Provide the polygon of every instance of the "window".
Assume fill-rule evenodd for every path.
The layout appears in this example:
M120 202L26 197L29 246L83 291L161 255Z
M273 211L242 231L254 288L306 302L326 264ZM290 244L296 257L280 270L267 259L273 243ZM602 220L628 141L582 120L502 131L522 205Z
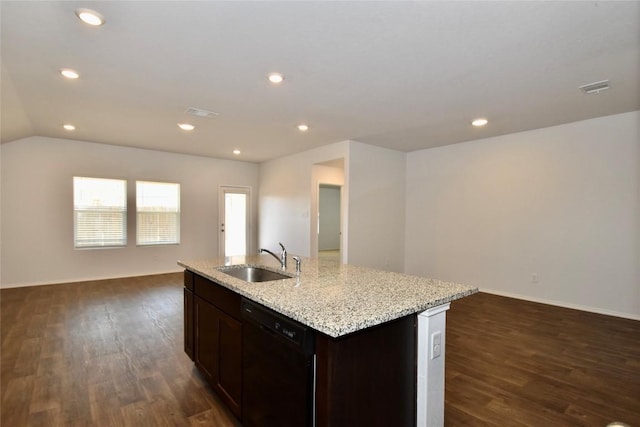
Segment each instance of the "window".
M127 245L126 220L127 213L126 196L126 180L74 177L74 244L75 248L121 247Z
M146 245L178 244L180 240L180 184L168 183L136 181L137 203L137 245Z

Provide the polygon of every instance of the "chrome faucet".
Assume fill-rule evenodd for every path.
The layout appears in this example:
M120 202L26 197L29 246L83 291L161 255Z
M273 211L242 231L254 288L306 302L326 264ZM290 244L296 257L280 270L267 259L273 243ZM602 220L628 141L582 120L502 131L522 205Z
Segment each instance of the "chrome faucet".
M297 256L294 256L292 257L296 263L296 274L298 274L298 276L301 272L301 258Z
M276 254L266 249L262 248L260 249L260 253L266 252L267 253L271 255L279 261L281 265L281 270L286 270L287 264L287 252L283 244L279 242L279 244L282 249L280 256L276 255Z

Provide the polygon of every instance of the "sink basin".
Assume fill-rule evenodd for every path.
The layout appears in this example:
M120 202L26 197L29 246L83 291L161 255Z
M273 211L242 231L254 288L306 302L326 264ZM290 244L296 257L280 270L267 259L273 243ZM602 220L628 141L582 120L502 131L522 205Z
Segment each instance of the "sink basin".
M247 282L262 282L292 278L290 276L269 270L257 267L244 266L242 267L229 267L218 270L221 272Z

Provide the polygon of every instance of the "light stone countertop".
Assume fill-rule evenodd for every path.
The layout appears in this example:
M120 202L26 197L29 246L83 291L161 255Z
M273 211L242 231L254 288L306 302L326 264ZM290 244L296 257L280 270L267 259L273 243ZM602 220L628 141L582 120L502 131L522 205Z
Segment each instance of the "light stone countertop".
M282 273L275 258L265 254L194 261L178 261L179 266L210 279L235 292L331 337L338 337L428 309L479 292L476 287L403 274L344 264L330 260L302 258L302 274L295 278L295 262L290 258L286 274L293 278L257 283L248 283L217 270L221 267L236 265L257 266Z

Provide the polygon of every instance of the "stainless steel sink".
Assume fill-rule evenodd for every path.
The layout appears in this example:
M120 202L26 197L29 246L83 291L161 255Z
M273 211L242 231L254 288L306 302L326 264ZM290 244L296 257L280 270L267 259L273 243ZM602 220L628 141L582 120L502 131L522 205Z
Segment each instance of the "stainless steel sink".
M257 267L243 266L241 267L227 267L219 269L219 271L244 281L249 282L261 282L285 279L291 278L292 276Z

